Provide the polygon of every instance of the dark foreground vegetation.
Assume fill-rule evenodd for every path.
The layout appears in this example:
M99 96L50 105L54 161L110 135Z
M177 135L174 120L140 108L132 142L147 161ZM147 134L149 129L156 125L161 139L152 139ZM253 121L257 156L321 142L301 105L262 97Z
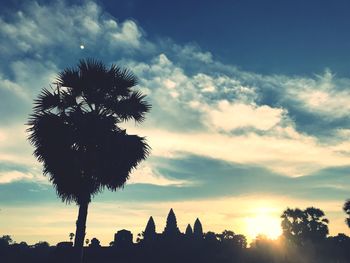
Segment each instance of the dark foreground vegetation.
M229 238L221 240L210 238L195 241L186 239L178 240L169 240L160 242L156 242L152 244L138 243L128 247L106 247L92 246L84 248L84 262L151 262L226 262L269 263L276 262L314 263L312 262L337 263L350 262L350 238L341 234L335 237L330 237L319 243L306 243L302 245L295 245L282 238L278 240L269 240L263 237L259 237L252 243L250 248L242 247L233 239ZM74 248L70 247L48 246L47 242L29 246L23 242L18 244L2 245L0 249L1 261L5 263L16 262L26 262L30 263L49 262L73 262Z
M115 235L114 241L110 242L109 247L102 247L97 237L85 242L86 246L83 250L83 262L87 263L120 262L126 263L147 262L169 262L184 263L189 262L256 263L350 263L350 238L343 233L336 236L328 236L328 221L321 209L310 207L304 210L298 209L288 209L283 212L281 224L283 233L278 240L272 240L260 234L248 247L246 237L242 235L226 230L219 234L212 232L203 233L201 222L197 218L192 229L191 224L187 226L185 233L181 233L178 228L175 214L171 208L168 216L165 229L162 233L157 233L154 220L151 216L144 231L137 236L136 243L133 243L132 232L125 230L118 231ZM73 247L73 242L60 242L55 246L51 246L46 242L42 242L29 246L25 242L17 243L13 242L10 236L3 236L0 240L0 248L1 262L26 262L30 263L51 262L55 263L70 262L77 262L75 247ZM72 233L68 236L73 240L74 234Z

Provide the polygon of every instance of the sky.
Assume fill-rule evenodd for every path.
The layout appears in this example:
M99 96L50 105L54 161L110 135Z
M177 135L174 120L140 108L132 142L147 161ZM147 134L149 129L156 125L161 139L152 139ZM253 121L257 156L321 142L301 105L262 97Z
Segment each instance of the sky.
M140 165L124 188L116 192L104 192L95 197L89 208L87 227L87 238L97 237L105 245L112 241L115 232L123 228L131 230L135 236L143 230L150 215L154 217L158 233L163 231L168 211L174 209L179 227L182 231L199 216L205 231L222 232L225 228L246 235L250 240L260 232L275 238L280 232L280 216L287 207L304 209L313 206L322 209L330 220L330 234L350 233L344 222L343 203L350 195L350 119L348 113L350 109L350 34L349 1L281 1L273 0L197 1L24 1L12 0L0 5L0 160L0 235L9 234L16 241L25 241L31 244L45 239L52 244L69 239L68 234L75 231L75 222L78 210L75 205L62 203L56 196L54 189L42 174L42 167L32 155L33 150L26 138L25 125L32 110L33 101L42 89L53 83L58 72L67 67L75 66L81 58L97 58L109 65L113 63L131 69L139 79L138 89L145 93L153 108L143 124L127 123L122 125L129 133L145 136L152 149L150 157Z

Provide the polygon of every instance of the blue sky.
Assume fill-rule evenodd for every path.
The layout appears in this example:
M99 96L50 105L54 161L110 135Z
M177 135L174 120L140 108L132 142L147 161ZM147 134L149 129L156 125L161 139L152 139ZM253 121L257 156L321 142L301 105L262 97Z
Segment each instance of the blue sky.
M164 1L80 1L73 3L66 1L9 1L0 10L0 161L0 227L2 234L12 234L15 240L33 242L46 239L52 243L68 238L68 233L74 231L77 210L75 206L62 204L41 172L41 167L32 156L32 148L26 140L25 126L34 99L43 87L48 87L59 71L66 67L75 65L80 58L94 57L102 60L107 64L115 63L130 68L140 79L139 89L146 93L153 108L143 125L125 124L129 132L146 136L152 148L152 156L134 172L124 189L116 193L106 192L96 197L91 207L88 222L88 237L97 236L106 244L113 239L113 233L120 228L130 228L135 234L142 231L149 216L153 214L161 232L168 210L174 206L181 229L201 216L205 230L220 231L228 228L253 238L257 231L268 233L268 227L278 227L279 216L286 207L305 207L313 205L323 209L331 220L330 229L332 234L343 232L348 233L341 208L343 203L349 196L350 140L350 111L349 32L350 18L345 14L349 7L346 1L231 1L210 2L180 1L168 3ZM250 221L261 215L277 224L252 231Z

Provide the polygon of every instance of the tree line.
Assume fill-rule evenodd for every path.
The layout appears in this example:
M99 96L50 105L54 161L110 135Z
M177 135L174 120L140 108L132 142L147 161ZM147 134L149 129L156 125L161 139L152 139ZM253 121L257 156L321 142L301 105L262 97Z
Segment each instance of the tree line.
M154 221L151 216L143 232L139 234L136 243L116 243L112 240L108 247L101 246L100 241L95 237L85 244L83 262L138 262L142 260L148 262L213 262L232 263L236 262L259 263L279 263L288 262L292 263L313 262L336 263L350 262L350 237L342 233L335 236L329 236L328 226L329 222L321 208L309 207L303 210L298 208L293 209L288 208L282 213L281 218L282 235L276 241L260 234L248 245L246 236L225 229L222 233L215 233L211 231L202 232L201 222L197 219L194 226L194 232L189 224L183 234L177 228L175 215L172 209L169 213L165 229L162 233L156 233ZM28 245L24 242L15 243L10 236L6 235L0 238L0 255L7 262L75 262L73 242L63 242L67 246L51 246L46 242L39 242L33 245ZM349 200L344 204L344 210L349 216L348 209ZM67 236L72 240L75 234L71 233ZM349 222L349 217L344 221Z

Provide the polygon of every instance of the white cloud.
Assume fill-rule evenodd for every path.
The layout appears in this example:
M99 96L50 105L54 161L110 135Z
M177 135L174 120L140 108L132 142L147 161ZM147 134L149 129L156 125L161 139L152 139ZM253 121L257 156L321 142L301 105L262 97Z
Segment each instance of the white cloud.
M33 175L17 171L10 171L8 172L0 172L0 184L6 183L10 183L15 181L24 180L28 180L33 179Z
M128 184L149 184L163 186L182 186L192 184L186 180L182 180L167 178L160 174L156 172L152 168L152 166L148 164L148 165L142 164L144 165L139 166L138 169L134 170L130 176L130 178L127 183Z
M115 32L111 33L112 39L117 41L120 43L125 43L126 45L130 45L133 47L138 48L140 45L140 39L142 35L140 30L139 30L137 25L132 21L125 21L122 25L121 29L119 32Z
M17 54L30 53L39 56L47 56L47 52L41 52L45 49L77 49L83 43L87 48L100 47L102 41L104 46L110 46L114 48L121 48L130 50L140 48L140 41L143 37L141 30L135 22L131 20L127 20L119 24L102 11L100 7L92 1L86 1L81 5L69 5L64 1L57 1L50 5L46 5L35 2L30 2L23 5L22 10L16 12L11 18L10 22L0 16L0 36L2 34L1 49L8 54Z
M9 91L17 96L18 96L19 99L22 99L27 101L31 101L31 98L27 91L21 86L17 83L5 78L1 75L0 76L0 89L3 89Z
M342 166L350 164L350 155L339 152L339 148L327 147L319 144L315 138L299 134L290 127L280 129L271 134L263 135L256 134L252 132L244 135L235 135L221 134L214 132L194 132L188 133L174 132L157 129L148 129L137 127L128 127L130 132L140 134L147 136L149 142L152 147L152 156L168 156L173 157L185 154L193 154L227 161L241 164L254 165L265 167L277 173L288 176L300 176L309 174L330 166Z
M214 109L207 109L208 119L207 125L211 128L211 125L220 130L221 129L225 131L231 131L239 128L252 127L261 130L265 131L270 129L279 124L282 119L283 115L283 109L272 108L266 105L262 106L250 105L239 103L231 103L226 100L222 100L217 103L217 107Z

